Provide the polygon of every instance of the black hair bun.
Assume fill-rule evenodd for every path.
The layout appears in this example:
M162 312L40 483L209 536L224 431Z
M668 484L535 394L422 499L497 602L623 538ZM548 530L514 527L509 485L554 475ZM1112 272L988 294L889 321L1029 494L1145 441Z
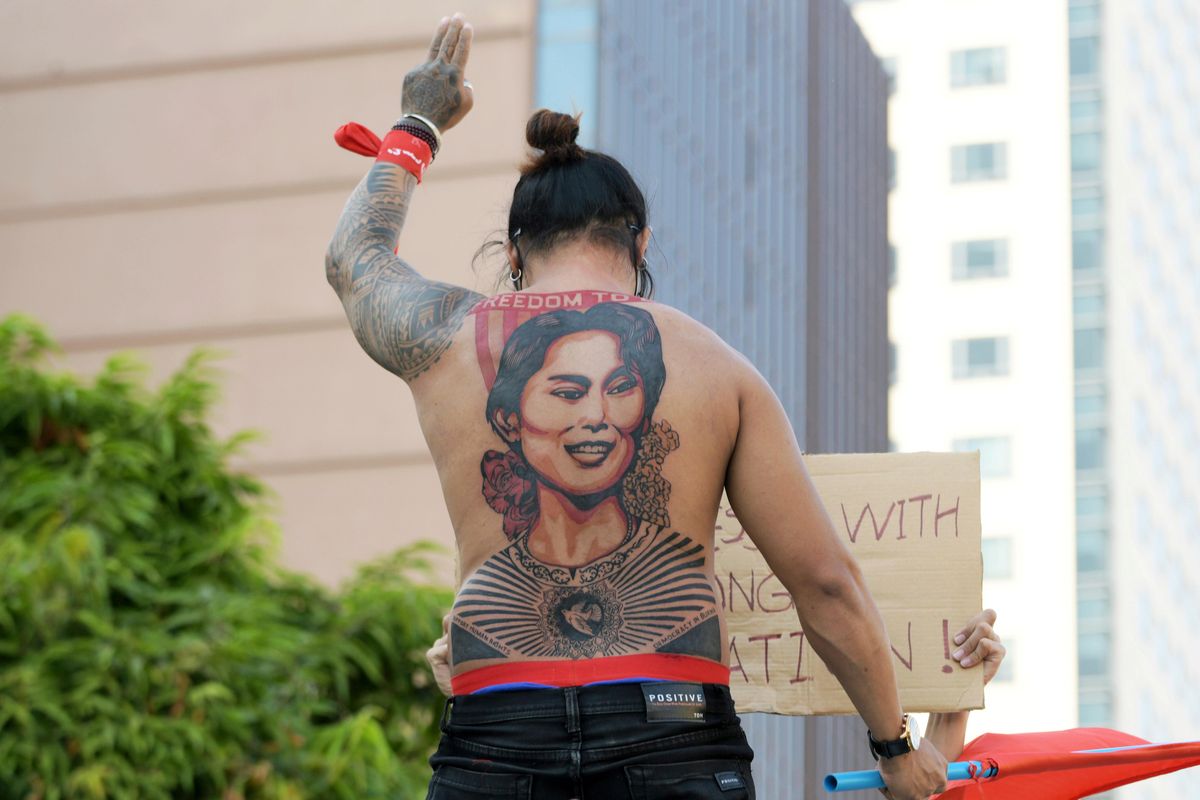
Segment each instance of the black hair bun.
M575 143L580 131L579 119L581 115L572 116L540 108L530 118L526 127L526 140L530 146L543 153L531 159L522 170L523 174L538 171L553 165L582 161L585 157L585 150Z

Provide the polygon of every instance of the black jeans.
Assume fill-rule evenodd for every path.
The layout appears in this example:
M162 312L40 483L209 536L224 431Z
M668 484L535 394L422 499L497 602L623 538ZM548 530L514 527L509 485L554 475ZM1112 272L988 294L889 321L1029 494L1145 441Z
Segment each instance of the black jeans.
M663 715L654 705L663 697L646 694L666 684L649 683L506 691L448 699L441 727L444 736L430 762L435 771L426 800L463 800L486 797L528 800L599 800L691 798L725 800L754 799L750 765L753 755L740 725L728 687L712 684L669 684L668 689L703 693L703 701L692 706L689 719L648 720ZM690 692L676 697L698 697Z

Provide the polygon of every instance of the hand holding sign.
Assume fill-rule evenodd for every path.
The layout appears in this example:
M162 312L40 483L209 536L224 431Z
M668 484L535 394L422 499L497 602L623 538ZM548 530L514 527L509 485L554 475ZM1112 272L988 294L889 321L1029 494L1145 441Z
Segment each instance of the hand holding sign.
M994 677L1005 655L1006 651L993 627L996 621L996 612L991 609L986 609L974 617L955 637L955 645L962 645L954 652L953 657L963 668L969 668L979 663L984 663L984 674L983 681L985 685Z

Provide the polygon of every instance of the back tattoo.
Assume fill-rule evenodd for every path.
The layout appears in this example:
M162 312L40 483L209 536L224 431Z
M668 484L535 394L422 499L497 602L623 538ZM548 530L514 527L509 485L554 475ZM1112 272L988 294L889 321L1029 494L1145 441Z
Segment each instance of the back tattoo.
M668 508L672 484L661 474L665 459L680 446L680 437L667 420L653 418L667 376L655 318L628 295L583 291L544 295L504 294L478 303L473 310L477 356L489 391L486 418L504 448L486 451L481 461L482 491L510 544L487 560L461 587L452 613L451 652L455 663L504 658L577 659L651 652L683 654L722 661L721 635L715 596L706 569L706 549L671 527Z

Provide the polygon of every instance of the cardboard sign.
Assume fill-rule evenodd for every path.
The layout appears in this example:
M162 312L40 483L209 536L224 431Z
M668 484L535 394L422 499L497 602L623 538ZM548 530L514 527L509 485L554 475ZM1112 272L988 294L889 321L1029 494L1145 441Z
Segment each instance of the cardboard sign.
M903 707L908 711L949 711L983 707L982 668L963 669L952 659L954 634L981 609L982 582L979 453L878 454L805 455L805 463L836 530L860 566L889 632ZM725 498L717 519L715 569L730 639L730 683L739 712L760 711L796 715L857 713L839 684L807 642L788 592L774 575L731 510Z

